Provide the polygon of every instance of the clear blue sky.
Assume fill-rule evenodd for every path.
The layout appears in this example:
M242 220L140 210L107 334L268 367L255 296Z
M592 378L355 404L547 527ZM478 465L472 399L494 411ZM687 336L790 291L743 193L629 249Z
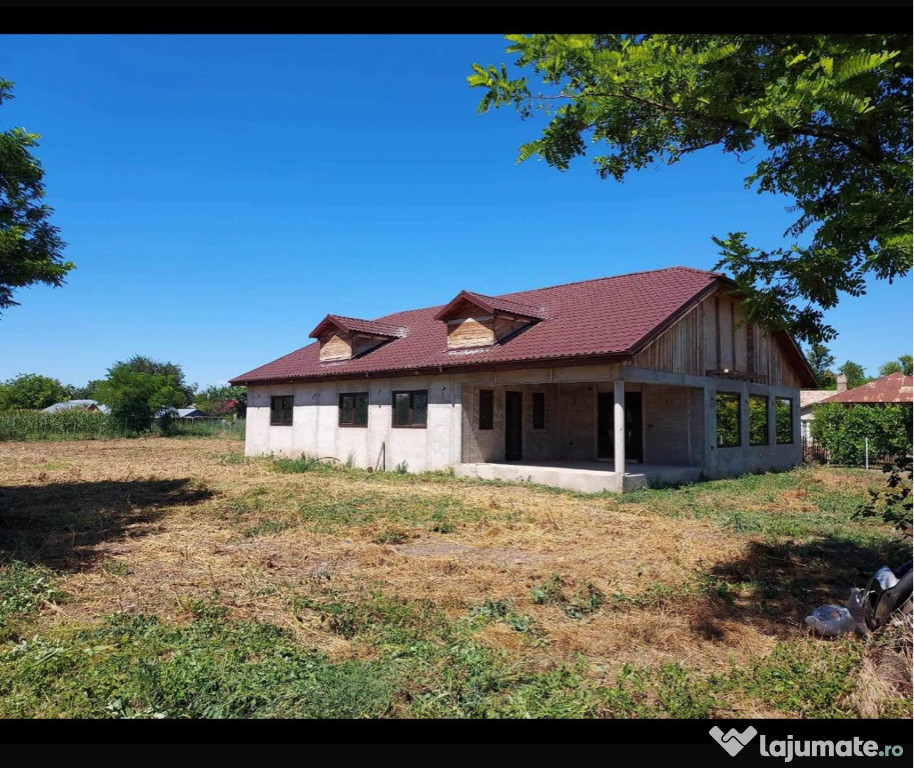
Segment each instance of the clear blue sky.
M710 269L718 257L710 235L745 229L758 245L775 246L792 217L784 209L788 201L743 190L742 180L751 167L712 149L675 166L647 169L620 183L599 180L586 159L563 175L540 162L515 163L518 145L536 133L507 110L477 117L478 94L465 85L470 63L508 62L498 36L5 36L0 37L0 75L16 82L15 99L0 108L0 127L23 126L44 136L37 152L45 167L48 198L76 269L61 289L41 287L17 292L21 304L0 316L0 378L36 371L76 384L103 377L108 365L137 353L180 363L190 380L205 385L223 381L309 343L309 332L327 312L370 318L398 310L445 303L461 288L493 294L676 264ZM848 298L826 317L841 333L831 346L839 362L853 358L874 375L880 363L912 350L912 280L908 278L893 285L874 284L866 298Z

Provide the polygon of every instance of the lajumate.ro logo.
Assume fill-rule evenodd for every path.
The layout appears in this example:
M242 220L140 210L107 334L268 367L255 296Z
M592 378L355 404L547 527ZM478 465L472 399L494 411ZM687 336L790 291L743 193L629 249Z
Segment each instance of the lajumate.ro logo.
M836 741L828 740L795 740L789 734L786 740L773 740L769 742L763 734L759 741L759 753L765 757L781 758L785 762L790 762L796 757L901 757L904 753L904 748L899 745L886 745L880 746L877 742L856 737L852 739ZM716 725L709 732L716 742L733 757L739 754L754 738L759 732L752 726L748 726L742 733L733 728L725 733Z

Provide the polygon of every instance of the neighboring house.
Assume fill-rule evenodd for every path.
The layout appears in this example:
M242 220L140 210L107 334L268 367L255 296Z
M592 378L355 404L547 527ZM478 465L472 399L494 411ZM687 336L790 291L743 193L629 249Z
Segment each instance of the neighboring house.
M801 435L804 440L811 440L811 422L815 419L814 406L825 399L847 390L847 378L845 374L837 374L837 389L805 389L800 392Z
M853 389L832 393L831 397L819 401L820 404L840 403L846 405L878 405L892 403L903 403L912 404L912 383L913 377L897 372L869 382Z
M43 412L50 413L55 413L73 409L82 410L88 412L99 412L105 414L111 413L109 406L102 404L95 400L91 399L77 399L56 403L43 409Z
M167 407L157 412L155 416L157 419L163 416L167 413L172 412L175 419L188 420L194 420L207 419L211 418L208 414L194 407L181 408Z
M497 296L461 291L444 305L401 312L370 321L328 314L309 335L317 341L231 381L248 386L246 455L310 455L333 458L367 468L418 471L452 468L460 476L530 481L587 491L620 491L651 484L790 468L801 459L799 404L800 388L815 386L815 376L794 340L785 332L766 333L747 323L732 281L720 274L682 267L674 267Z
M243 420L245 417L246 406L244 401L233 397L232 399L212 402L211 407L212 415L223 418L228 417L235 420Z

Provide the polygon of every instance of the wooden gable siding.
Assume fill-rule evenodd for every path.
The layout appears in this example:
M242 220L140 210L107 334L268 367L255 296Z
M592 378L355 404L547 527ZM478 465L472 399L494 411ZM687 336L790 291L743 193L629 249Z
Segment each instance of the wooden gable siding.
M468 318L457 321L448 322L448 330L447 345L449 349L463 348L490 345L496 340L493 317Z
M338 330L329 332L320 338L320 352L319 357L320 361L332 361L347 360L364 353L388 340L382 337L357 333L351 334Z
M756 325L752 327L752 344L748 340L748 329L744 322L745 314L739 302L726 295L715 294L702 301L647 347L632 358L631 365L661 371L703 376L709 371L728 370L757 377L765 383L782 386L801 387L801 381L775 338L762 332Z
M352 358L352 344L348 335L340 331L331 331L321 337L320 342L320 352L319 357L320 361L345 360Z
M447 322L448 329L447 340L448 349L456 349L491 345L509 335L531 321L499 314L495 316L485 314L485 310L474 304L464 300L449 314Z

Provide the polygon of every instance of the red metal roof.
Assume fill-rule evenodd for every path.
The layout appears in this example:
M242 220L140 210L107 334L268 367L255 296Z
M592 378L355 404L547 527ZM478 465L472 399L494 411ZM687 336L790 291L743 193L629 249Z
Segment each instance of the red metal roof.
M492 297L474 292L463 290L434 316L435 321L446 319L451 309L457 306L464 300L468 301L491 313L502 312L508 314L535 319L545 319L545 314L542 308L501 297Z
M570 365L593 357L630 357L676 320L686 309L721 286L732 287L734 283L720 274L686 267L671 267L484 298L517 313L518 304L542 312L545 319L532 324L506 341L487 347L448 351L446 344L446 324L435 319L443 307L437 306L391 314L372 322L406 328L403 335L362 356L345 361L319 362L319 344L313 343L231 380L233 384L402 373L540 361L567 360ZM797 353L804 366L806 361Z
M360 319L328 314L308 336L316 338L322 334L328 325L334 325L344 331L391 337L395 338L402 335L403 331L401 327L376 321Z
M912 403L912 381L914 377L897 372L852 389L839 393L818 402L818 404L841 403L851 404L880 403Z

